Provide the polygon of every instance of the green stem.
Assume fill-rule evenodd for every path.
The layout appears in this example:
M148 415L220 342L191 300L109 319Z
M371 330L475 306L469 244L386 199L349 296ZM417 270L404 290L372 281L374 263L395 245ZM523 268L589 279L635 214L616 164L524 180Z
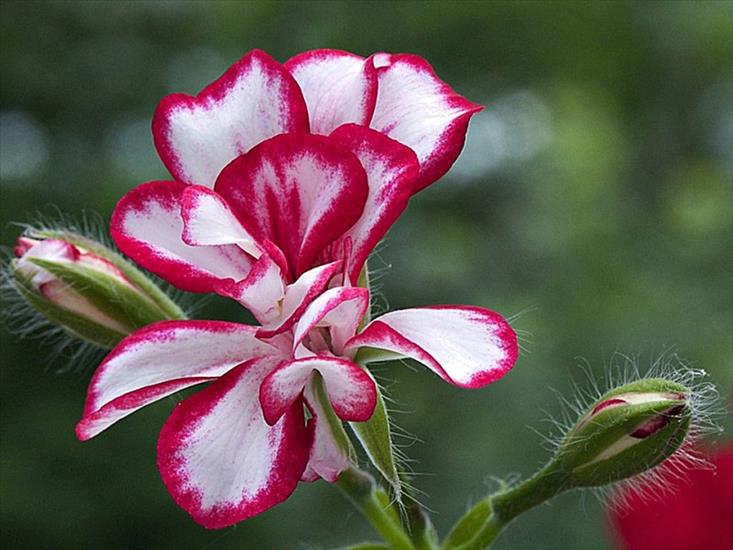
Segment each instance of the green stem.
M564 473L551 468L545 468L527 480L515 486L490 497L491 515L474 537L464 545L458 546L459 550L482 550L489 547L508 524L515 518L521 514L570 488L567 477Z
M396 550L414 550L414 547L397 514L391 506L389 497L386 492L377 486L372 476L352 466L341 474L336 484L347 497L362 513L370 522L383 538Z

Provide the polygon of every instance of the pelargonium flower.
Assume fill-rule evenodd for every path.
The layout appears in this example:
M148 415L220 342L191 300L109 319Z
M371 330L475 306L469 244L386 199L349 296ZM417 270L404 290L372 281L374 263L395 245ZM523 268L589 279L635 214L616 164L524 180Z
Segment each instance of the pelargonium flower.
M283 295L307 270L335 260L343 260L342 271L353 285L369 253L406 206L409 197L444 174L460 153L470 117L481 108L455 93L439 79L425 60L413 55L376 54L367 58L334 50L315 50L301 54L281 65L259 49L249 53L195 97L175 93L162 100L153 117L153 136L159 154L176 181L151 183L134 190L122 200L112 220L112 235L122 250L140 264L186 291L236 293L231 284L243 281L263 251L270 257L255 272L281 273L283 289L271 288L269 292ZM316 282L301 281L299 288L321 285L323 278L310 274ZM219 226L199 224L200 219L219 218Z
M163 100L153 119L153 132L158 152L176 180L150 182L133 189L118 203L111 220L111 234L121 250L141 265L185 291L217 293L235 299L251 311L261 326L213 321L170 321L150 325L125 338L104 360L91 381L83 417L77 427L78 438L87 440L138 409L182 389L208 382L210 386L180 402L166 423L159 439L158 462L163 480L176 502L207 528L223 527L257 514L288 497L301 479L335 481L350 461L330 422L335 418L359 423L371 418L379 390L358 356L362 348L381 351L371 358L413 357L451 383L463 387L481 387L504 375L513 365L517 355L516 336L503 318L487 309L457 306L394 311L358 329L369 309L369 290L356 286L370 252L407 205L410 196L443 174L459 154L469 117L479 109L439 81L426 62L414 56L378 54L365 59L342 52L322 50L302 54L282 66L260 51L251 52L195 98L175 94Z
M357 334L357 328L369 305L369 290L358 287L335 287L318 296L306 309L292 329L272 339L257 337L257 327L235 323L211 321L164 321L139 330L121 342L98 368L90 384L84 415L77 427L78 438L87 440L142 407L190 386L211 382L210 386L180 402L164 425L158 444L158 464L164 483L178 504L207 528L224 527L261 512L289 497L300 479L310 481L320 478L333 482L350 463L343 448L338 445L326 421L323 407L331 407L340 420L366 421L374 410L377 390L370 374L353 360L362 346L380 350L394 357L409 357L420 361L452 385L477 389L501 377L513 366L517 356L516 337L502 317L482 308L454 306L397 310L375 319ZM323 381L326 401L316 394L319 378ZM312 418L305 422L304 405Z

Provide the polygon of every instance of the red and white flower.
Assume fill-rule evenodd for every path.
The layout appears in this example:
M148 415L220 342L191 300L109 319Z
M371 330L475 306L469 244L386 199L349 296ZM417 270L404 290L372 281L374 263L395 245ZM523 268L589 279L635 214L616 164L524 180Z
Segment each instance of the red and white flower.
M162 100L152 123L156 147L175 180L150 182L133 189L116 205L110 229L116 244L136 262L185 291L218 293L237 300L252 312L261 326L211 321L170 321L153 324L127 337L106 357L92 379L77 436L87 440L137 409L187 387L209 382L209 386L179 403L164 426L158 443L158 464L165 484L178 504L206 527L218 529L259 513L287 498L300 480L335 479L350 463L325 420L327 406L343 421L368 421L378 398L373 377L355 359L361 347L384 352L379 358L410 357L423 363L448 382L463 387L481 387L503 376L513 365L517 355L516 336L503 318L486 309L456 306L397 311L381 316L356 333L369 305L369 290L354 286L370 252L403 210L412 195L445 173L460 152L470 116L479 109L440 81L426 62L416 56L377 54L365 59L345 52L318 50L302 54L281 65L259 50L248 54L196 97L175 94Z
M425 60L411 55L376 54L368 58L334 50L315 50L298 55L282 65L257 49L248 54L195 97L178 94L169 95L159 104L153 119L153 137L162 160L177 181L144 183L121 200L112 218L112 234L118 246L138 263L184 290L233 295L252 309L259 320L269 325L289 322L281 312L260 311L249 297L260 294L262 284L268 280L267 294L284 301L289 289L295 294L287 302L300 302L304 289L323 288L324 278L312 273L294 289L288 288L312 268L342 260L341 270L350 284L355 284L369 253L404 209L410 196L442 176L454 162L462 147L469 118L481 108L458 95L439 79ZM264 253L265 257L248 284L244 281Z
M309 305L292 329L270 340L256 336L258 328L242 324L211 321L167 321L151 325L128 336L105 359L91 380L83 417L76 428L79 439L86 440L144 406L183 389L207 382L209 386L179 403L163 427L158 444L158 464L164 483L178 504L209 529L225 527L263 511L289 497L299 480L311 481L320 478L333 482L349 464L345 451L337 444L322 412L327 404L341 420L362 421L369 420L376 403L376 387L369 373L352 359L362 346L383 350L392 357L410 357L423 363L448 382L461 387L477 388L496 380L510 370L517 357L516 337L506 321L491 311L473 307L451 306L395 311L375 319L356 335L356 329L369 304L369 290L357 287L335 287L324 292ZM315 371L322 378L328 403L321 402L315 391ZM303 409L307 406L312 418L306 423Z

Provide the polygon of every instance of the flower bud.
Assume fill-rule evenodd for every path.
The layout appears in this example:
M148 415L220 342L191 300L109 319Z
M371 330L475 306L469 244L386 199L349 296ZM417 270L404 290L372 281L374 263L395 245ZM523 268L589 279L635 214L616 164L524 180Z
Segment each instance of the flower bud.
M183 312L147 277L116 253L101 244L74 233L62 231L36 232L31 231L18 239L14 252L16 259L9 263L15 288L27 303L52 323L89 342L105 347L111 347L135 329L160 320L184 317Z
M566 435L558 450L554 461L556 468L568 475L568 482L571 486L584 487L598 486L622 480L641 473L659 464L674 454L684 442L689 430L692 412L688 400L690 391L680 384L662 379L646 379L626 384L615 389L602 396Z

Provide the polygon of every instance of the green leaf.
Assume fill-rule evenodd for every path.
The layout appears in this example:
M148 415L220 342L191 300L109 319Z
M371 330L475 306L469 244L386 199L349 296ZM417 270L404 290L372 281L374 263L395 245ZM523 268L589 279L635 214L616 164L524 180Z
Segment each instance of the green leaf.
M480 501L464 514L456 523L453 527L443 543L442 550L450 550L468 542L473 539L488 519L491 513L491 507L488 499Z
M377 383L377 403L372 417L367 422L350 422L351 427L365 451L367 456L372 464L388 483L394 492L396 500L401 501L401 481L397 469L397 464L394 453L392 435L387 411L381 390Z

